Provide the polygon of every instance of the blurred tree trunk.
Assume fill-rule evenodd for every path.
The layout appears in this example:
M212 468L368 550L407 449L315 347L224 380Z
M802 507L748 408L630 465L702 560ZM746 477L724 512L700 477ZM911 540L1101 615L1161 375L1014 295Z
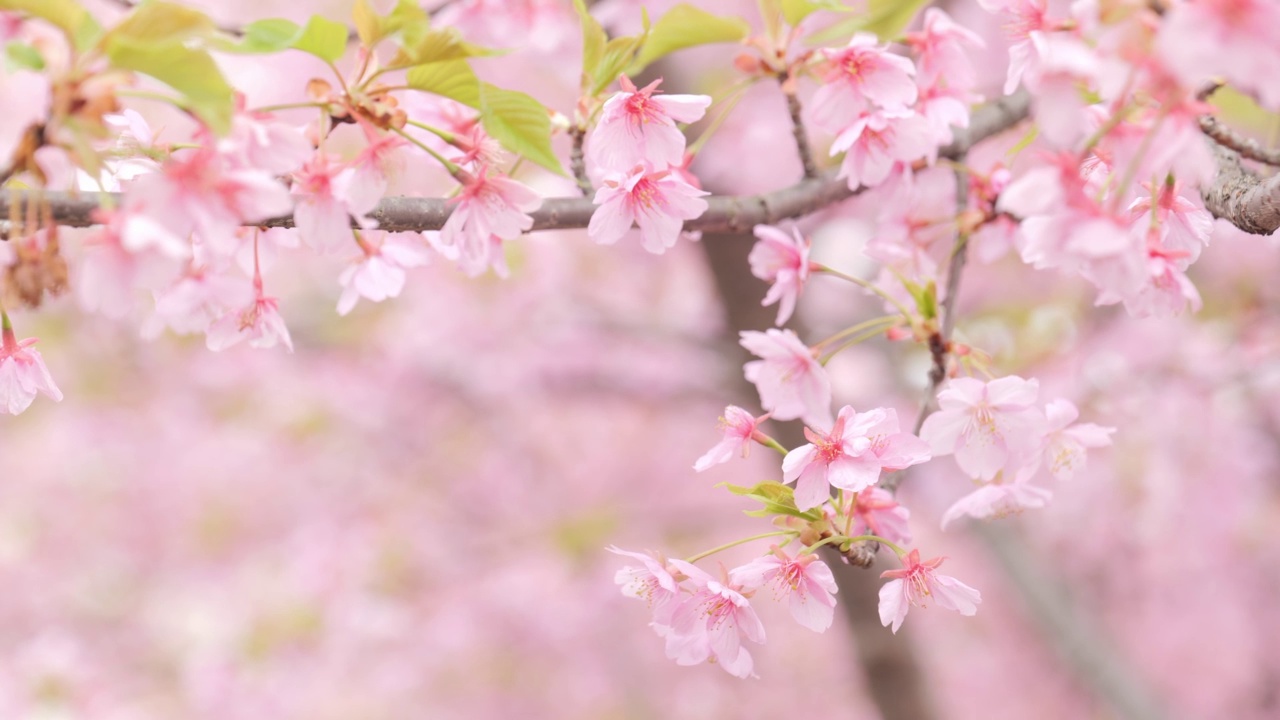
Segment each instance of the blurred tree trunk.
M932 720L936 715L907 627L895 635L880 624L878 613L879 572L887 565L881 559L869 570L844 565L831 553L827 558L839 586L838 600L850 627L867 688L885 720ZM736 343L741 330L762 330L773 326L777 307L765 308L760 305L768 286L750 274L747 257L755 239L750 234L706 233L701 244L723 303L729 343L738 348L736 360L745 363L751 356ZM784 445L794 447L804 442L801 423L772 421L772 434ZM756 389L739 374L738 403L748 408L758 408L759 403Z

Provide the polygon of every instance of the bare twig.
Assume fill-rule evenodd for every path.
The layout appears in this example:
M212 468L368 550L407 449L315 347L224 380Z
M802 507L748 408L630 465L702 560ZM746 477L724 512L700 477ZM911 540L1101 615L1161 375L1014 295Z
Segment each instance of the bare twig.
M809 214L854 195L845 182L829 175L805 180L779 190L752 196L711 196L707 198L709 208L703 216L685 223L685 229L713 232L744 232L759 224L771 224ZM383 199L369 216L383 229L393 231L440 230L452 211L452 205L440 198L387 197ZM1017 94L985 105L974 111L969 128L956 131L955 141L940 152L941 157L960 158L976 143L1015 125L1027 116L1028 100L1026 94ZM534 221L532 230L586 228L595 207L589 198L546 198L540 209L530 213ZM91 213L109 196L96 193L76 194L48 192L41 196L51 204L54 221L65 226L86 227L92 224ZM26 191L0 191L0 217L5 216L10 203L25 196ZM288 216L262 222L263 227L293 227L293 218ZM117 195L110 198L118 205L122 199Z
M1225 125L1214 116L1210 115L1199 116L1199 124L1203 133L1221 145L1235 151L1245 158L1273 166L1280 166L1280 150L1263 148L1258 142L1251 138L1246 138Z
M809 139L802 118L802 108L794 89L794 83L788 83L788 77L784 75L779 78L788 107L793 129L793 136L802 165L805 178L809 179L818 177L818 171L813 156Z

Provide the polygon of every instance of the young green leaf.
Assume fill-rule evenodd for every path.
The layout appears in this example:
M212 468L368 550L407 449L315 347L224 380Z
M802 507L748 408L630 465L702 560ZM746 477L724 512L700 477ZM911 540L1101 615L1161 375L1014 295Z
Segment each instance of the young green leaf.
M717 16L690 5L682 3L674 7L662 16L649 32L637 59L630 69L629 74L638 73L655 60L680 49L707 44L740 41L748 35L750 29L746 21L739 18Z
M73 46L79 50L86 50L96 42L101 32L101 27L89 12L76 0L0 0L0 10L15 11L45 20L61 29Z
M192 38L203 37L212 33L215 28L213 20L202 12L170 2L154 1L140 4L119 24L107 32L105 40L108 44L116 38L127 38L140 44L155 45L171 42L179 43Z
M867 11L834 25L809 37L807 43L814 45L830 43L834 41L844 43L856 32L872 32L884 41L896 40L910 23L922 6L926 4L926 0L868 0Z
M302 28L294 22L279 18L269 18L250 23L243 28L243 38L238 42L217 43L216 48L223 51L250 54L265 54L279 52L293 47L294 43L301 37Z
M480 83L466 60L461 59L416 66L409 69L406 75L407 84L412 88L449 98L476 109L480 109Z
M585 90L591 79L594 78L604 53L604 48L608 39L605 32L599 23L589 12L583 0L574 0L574 6L581 24L583 37L583 86Z
M233 106L233 93L208 52L188 47L180 43L148 44L124 37L116 37L108 44L107 55L113 66L149 75L169 85L182 94L184 103L216 133L224 133L229 129Z
M5 45L6 64L9 70L25 69L39 71L45 68L44 58L36 48L26 43L11 41Z
M495 55L497 51L471 44L465 41L459 31L452 27L427 30L415 44L402 46L391 61L383 68L387 70L401 69L418 65L482 56Z
M594 73L589 95L596 96L610 84L615 81L627 66L631 64L643 40L643 36L629 36L611 39L605 46L601 60Z
M314 14L302 29L301 34L292 42L291 47L316 56L330 63L335 62L345 54L349 31L346 25Z
M747 515L759 517L782 514L814 521L821 519L821 513L817 510L800 511L794 501L794 492L791 487L775 481L765 481L751 487L738 486L727 483L722 483L731 493L753 499L763 503L764 507L758 510L746 511Z
M500 88L482 82L480 92L481 121L486 132L511 151L561 175L565 174L551 147L550 137L551 129L550 117L545 107L535 99L524 93Z
M792 27L798 26L806 17L819 10L840 11L850 10L837 0L780 0L781 10L786 21Z
M381 40L400 32L405 37L407 46L416 44L430 27L429 15L413 0L398 0L394 8L385 16L379 16L369 0L357 0L353 9L353 17L362 45L369 49Z

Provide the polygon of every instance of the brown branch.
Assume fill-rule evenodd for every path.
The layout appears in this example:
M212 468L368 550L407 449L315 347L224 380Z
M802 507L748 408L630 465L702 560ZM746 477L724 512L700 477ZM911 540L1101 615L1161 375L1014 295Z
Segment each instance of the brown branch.
M1263 148L1258 142L1251 138L1246 138L1224 124L1215 117L1210 115L1199 116L1199 125L1204 134L1215 141L1220 145L1235 151L1245 158L1273 166L1280 166L1280 150Z
M1243 167L1239 154L1213 142L1212 146L1218 165L1218 172L1211 184L1200 190L1206 207L1214 216L1228 221L1245 232L1261 235L1270 235L1280 228L1280 175L1264 178Z
M569 131L572 141L570 157L571 170L585 198L593 198L594 190L586 170L584 151L584 141L586 133L586 129L575 124Z
M746 232L758 224L775 224L783 220L807 215L854 195L844 181L825 176L806 180L772 192L748 196L715 195L708 197L708 210L700 217L685 223L685 229L712 232ZM976 143L1015 125L1027 116L1028 96L1019 93L982 106L974 111L969 129L957 129L954 141L940 152L941 157L960 158ZM393 231L440 230L453 209L447 201L436 198L389 197L383 199L369 216L383 229ZM530 214L534 219L533 230L586 228L595 207L590 198L545 198L541 207ZM90 215L109 195L94 193L78 194L47 192L39 195L51 204L54 221L64 226L85 227L93 224ZM0 192L0 217L6 216L10 202L24 200L32 192L11 190ZM293 227L292 216L265 221L263 227ZM119 206L121 198L115 195L110 198Z
M793 129L793 136L802 165L805 179L817 178L819 174L814 160L809 139L802 118L802 108L794 88L794 82L789 82L788 76L784 75L779 77L779 81L786 99Z

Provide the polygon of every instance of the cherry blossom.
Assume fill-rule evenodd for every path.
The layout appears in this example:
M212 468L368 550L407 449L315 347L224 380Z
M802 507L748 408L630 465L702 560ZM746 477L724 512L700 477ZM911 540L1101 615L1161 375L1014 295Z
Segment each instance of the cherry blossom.
M1045 406L1046 426L1044 457L1049 471L1057 480L1070 480L1086 468L1086 449L1111 446L1111 436L1117 429L1090 423L1076 423L1079 413L1075 405L1068 400L1059 398L1049 403Z
M965 616L974 616L982 598L979 592L952 577L935 572L945 559L941 557L921 562L918 549L914 549L902 559L903 569L883 571L881 578L892 578L881 589L879 595L879 613L882 624L890 627L894 634L900 628L911 606L925 607L930 598L944 609L954 610Z
M830 568L813 554L802 554L792 557L774 545L770 553L732 570L730 574L733 584L741 586L745 591L771 586L776 598L787 597L789 610L797 623L816 632L824 632L832 625L836 600L833 595L839 591Z
M938 394L939 409L928 417L921 429L920 437L929 444L934 455L954 454L961 469L972 478L989 481L1001 472L1012 473L1033 460L1044 432L1045 419L1041 410L1034 405L1039 389L1038 381L1008 376L985 383L972 378L951 379Z
M915 67L909 59L891 53L879 45L876 35L856 32L845 49L825 49L821 51L827 63L822 85L815 94L811 104L813 121L817 126L832 132L842 132L851 119L868 110L868 102L885 109L895 111L904 110L916 102L917 88L913 78Z
M1025 509L1036 509L1045 507L1052 498L1052 491L1035 485L1028 480L1019 478L1013 481L985 484L958 500L945 511L941 520L941 527L945 530L953 522L961 517L968 516L978 519L1002 517L1019 512Z
M255 286L255 297L248 306L235 308L213 322L206 331L207 346L212 351L222 351L246 340L252 348L269 349L281 342L291 353L293 349L292 340L283 319L278 313L278 300L263 294L262 286L259 281Z
M761 405L780 421L801 418L816 425L830 425L824 419L830 419L831 384L824 368L818 363L809 347L803 344L793 331L771 329L764 332L746 331L741 333L741 346L763 359L746 363L743 368L746 379L756 385L761 397Z
M720 425L725 433L723 439L694 463L694 470L700 472L707 470L715 465L727 462L736 454L740 454L743 458L747 457L752 444L760 434L758 428L759 424L769 417L768 413L759 417L754 417L744 409L732 405L727 407L724 414L720 419Z
M757 240L748 257L752 273L758 278L772 284L762 304L766 306L779 303L776 325L784 325L792 315L797 301L810 274L810 242L794 227L790 236L774 226L759 225L753 230Z
M541 198L534 191L516 180L481 169L479 173L467 176L460 195L453 200L456 205L439 235L439 248L457 261L464 272L473 277L482 274L491 266L500 277L505 277L508 273L501 241L515 239L532 227L533 219L527 214L541 206Z
M628 565L618 570L615 576L615 581L621 588L622 595L644 600L654 614L654 625L659 628L667 628L671 621L671 614L675 610L680 593L679 583L668 570L662 557L655 554L640 553L623 550L615 546L608 546L607 551L640 561L640 566Z
M907 163L926 157L935 149L930 126L923 118L910 110L876 110L862 115L838 135L830 150L832 156L846 152L838 177L846 179L850 190L856 190L862 186L873 187L884 182L898 163Z
M3 314L3 338L0 347L0 412L17 415L26 410L32 403L37 393L42 393L56 402L61 401L63 396L49 372L39 351L31 347L38 339L32 338L17 341L7 314Z
M674 611L667 641L667 655L681 665L694 665L712 659L731 675L742 678L753 676L753 659L742 643L743 638L758 643L766 642L764 627L746 597L730 583L719 581L691 564L681 560L671 560L670 565L686 575L693 587L691 595L681 601Z
M845 534L851 536L873 534L899 544L909 543L911 539L909 525L910 511L904 506L897 502L893 494L879 487L872 486L849 496L845 514L852 520Z
M269 113L237 112L233 118L230 135L218 141L218 151L241 167L261 169L276 175L283 175L297 170L311 157L314 150L300 128L296 128L275 120Z
M930 455L928 446L918 438L908 433L899 432L896 411L880 407L864 413L857 413L849 406L843 406L830 432L819 434L806 427L805 435L810 442L789 452L783 461L784 483L796 482L795 503L801 511L823 504L829 496L829 487L858 492L878 482L882 470L897 470L927 461Z
M596 242L602 244L614 244L634 225L640 229L643 248L658 255L675 245L685 221L699 217L707 208L707 202L700 197L710 194L691 186L670 170L654 171L650 165L640 164L627 173L615 173L608 175L594 197L594 203L598 206L592 215L588 227L588 235Z
M682 164L686 141L676 123L691 123L701 119L712 99L707 95L655 95L660 79L639 90L627 76L618 78L623 90L605 102L598 122L588 138L586 149L588 163L599 172L625 172L639 164L647 163L654 168L661 169Z
M930 7L925 10L921 31L906 33L906 43L918 53L918 84L927 88L938 85L954 90L967 91L974 86L976 79L969 53L973 50L985 47L985 43L979 35L955 22L945 11L937 7Z
M343 288L337 307L338 315L347 315L362 296L376 303L399 295L405 283L406 269L426 265L430 256L422 236L415 233L389 233L374 231L366 231L359 234L359 245L364 253L358 261L344 269L338 279Z
M351 193L355 185L355 170L333 160L324 153L318 153L296 173L292 192L296 198L294 213L295 223L303 240L321 252L334 252L353 243L351 223L352 217L363 227L371 227L373 223L364 217L376 206L376 197L372 202L362 193Z

